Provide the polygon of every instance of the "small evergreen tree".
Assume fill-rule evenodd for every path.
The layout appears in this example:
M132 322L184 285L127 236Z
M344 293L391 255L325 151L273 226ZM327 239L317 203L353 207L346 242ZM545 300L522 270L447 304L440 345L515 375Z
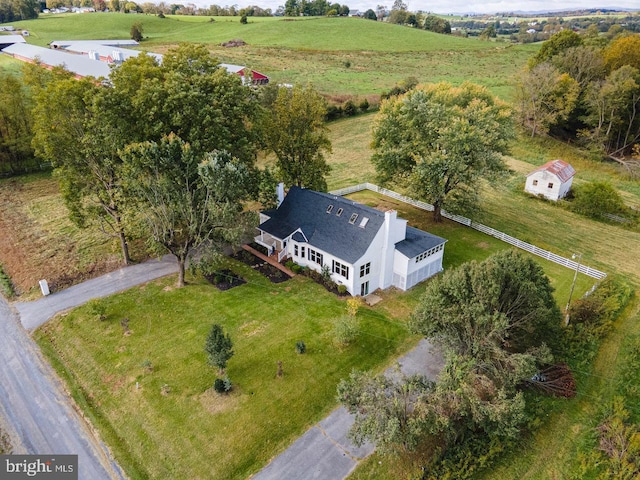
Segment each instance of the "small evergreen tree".
M135 40L135 41L139 42L143 40L143 28L142 23L138 22L137 22L133 24L132 25L130 31L131 39Z
M228 361L234 354L232 341L229 335L224 333L222 326L214 323L208 335L205 346L205 350L208 356L208 361L210 365L217 367L222 374L226 367Z

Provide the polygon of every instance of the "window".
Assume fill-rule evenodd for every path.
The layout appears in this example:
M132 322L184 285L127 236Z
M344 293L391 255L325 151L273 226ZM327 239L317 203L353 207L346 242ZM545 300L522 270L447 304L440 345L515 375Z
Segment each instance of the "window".
M364 228L368 222L369 220L369 218L364 216L360 223L359 227Z
M297 257L299 253L299 248L297 244L294 244L294 256L296 256Z
M362 277L369 274L370 273L370 269L371 263L369 262L360 267L360 277Z
M538 184L538 180L536 179L534 179L532 183L533 186L537 186Z
M326 210L327 215L328 214L331 213L332 209L333 209L333 205L329 205Z
M343 208L339 208L336 213L336 216L341 216L341 215L343 212Z
M349 222L350 224L354 224L356 221L358 217L358 214L355 213L351 215Z
M301 246L301 258L305 258L305 246Z
M551 181L548 185L549 190L550 189L553 188L553 184L554 185Z
M323 255L320 253L315 251L310 248L308 250L309 257L308 257L310 261L314 262L320 265L323 265Z
M340 275L347 279L349 278L349 267L334 260L333 263L333 273L335 273Z

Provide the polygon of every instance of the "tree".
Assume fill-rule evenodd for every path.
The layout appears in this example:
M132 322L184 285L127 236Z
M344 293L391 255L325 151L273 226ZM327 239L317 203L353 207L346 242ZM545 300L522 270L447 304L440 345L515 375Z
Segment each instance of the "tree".
M237 243L239 235L247 230L247 215L242 212L242 201L248 198L251 176L248 167L225 151L216 151L200 156L187 144L172 134L158 142L146 142L128 145L121 154L124 162L123 175L127 200L137 207L156 246L176 256L179 267L177 286L184 287L185 263L190 253L205 244L209 250L220 251L225 242Z
M141 42L143 39L143 26L141 22L136 22L131 26L130 33L131 39L135 40L137 42Z
M433 389L433 384L420 376L400 377L397 381L381 375L377 376L364 372L353 371L347 380L341 380L337 388L338 399L355 418L355 422L348 435L358 447L368 441L374 442L378 451L382 453L390 453L398 450L407 451L413 450L429 431L428 421L415 407L417 398Z
M436 278L430 283L410 321L410 328L442 348L445 358L445 364L434 391L422 400L421 407L430 421L442 431L457 436L479 431L489 436L513 437L524 420L524 398L517 390L518 384L534 375L541 365L549 363L552 358L550 348L560 348L562 316L553 297L553 290L541 267L530 258L514 250L506 250L493 255L483 262L469 262Z
M516 100L519 122L531 131L531 136L548 133L550 128L568 119L577 106L580 93L580 86L577 81L572 78L567 74L562 74L549 63L545 62L537 65L529 70L524 71L518 78L516 88Z
M640 70L640 38L637 34L618 38L610 43L604 51L604 56L605 62L610 72L618 69L623 66L628 65Z
M6 72L0 71L0 174L10 174L27 171L33 166L34 153L31 146L32 134L32 101L29 89L15 76Z
M412 317L410 324L412 330L430 339L444 348L445 352L462 356L471 356L477 360L495 364L490 370L505 368L500 362L494 362L494 358L515 353L533 352L545 344L556 348L561 337L561 314L553 297L553 289L541 267L530 258L514 250L505 250L493 255L483 262L469 262L447 272L428 283L426 291Z
M442 18L435 15L426 15L424 22L424 29L430 31L437 33L446 34L451 34L451 27L450 22Z
M570 47L554 57L551 62L560 72L567 74L577 82L583 91L591 82L603 79L606 72L603 55L600 49L589 46Z
M528 65L532 68L537 65L551 59L551 58L572 47L576 47L583 44L582 38L575 32L571 30L561 30L561 31L553 35L545 42L543 44L536 56L532 57Z
M120 170L121 162L116 150L125 144L127 137L121 125L117 121L107 121L109 99L117 99L110 90L97 86L95 80L89 77L79 80L70 77L69 72L57 74L46 86L39 86L34 111L34 136L33 143L37 155L50 162L59 181L62 195L70 214L71 220L79 226L84 227L95 221L104 232L119 239L124 263L129 264L130 258L123 217L125 207L121 194Z
M326 101L310 86L304 87L297 85L292 88L280 87L278 93L269 113L265 116L264 127L264 137L267 148L277 156L276 164L281 178L285 184L326 191L326 176L330 169L324 157L324 152L331 152L331 145L324 122L324 116L326 112Z
M418 197L434 204L434 221L441 221L441 212L444 205L461 212L477 205L476 191L481 178L492 179L506 170L501 154L507 151L508 143L513 134L510 110L507 105L493 97L485 88L467 82L458 87L445 83L423 86L410 91L403 96L390 98L382 103L381 109L374 122L372 147L375 151L372 159L379 177L383 183L394 181L412 189Z
M371 9L369 9L365 12L364 17L366 19L367 19L375 21L377 20L377 16L375 11Z
M258 113L251 89L246 88L238 75L229 74L209 52L204 45L181 44L165 53L161 66L150 55L141 55L127 60L110 75L115 90L122 98L120 116L127 124L131 135L138 142L149 140L159 142L161 138L173 132L190 145L198 156L213 150L225 150L248 165L253 165L257 154L257 137L254 127Z
M207 354L209 364L218 368L221 374L223 374L226 368L228 360L234 355L233 344L229 334L225 334L223 328L218 324L213 324L207 337L205 345L205 351Z
M603 81L592 83L587 91L586 98L587 107L589 113L585 122L592 128L583 134L594 145L612 159L618 161L628 169L630 173L634 173L638 166L623 159L624 155L631 153L634 147L640 140L640 71L633 67L626 65L614 71Z
M618 192L611 184L604 182L590 182L577 186L574 190L574 198L571 203L572 210L589 217L596 218L604 218L606 214L624 214L627 209L622 198Z

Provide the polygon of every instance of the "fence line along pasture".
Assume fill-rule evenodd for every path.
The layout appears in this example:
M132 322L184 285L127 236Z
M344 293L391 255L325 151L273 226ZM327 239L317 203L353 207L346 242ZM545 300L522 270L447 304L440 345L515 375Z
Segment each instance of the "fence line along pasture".
M449 213L442 209L442 216L449 219L470 227L530 253L555 263L574 270L578 269L579 272L595 279L600 280L604 279L607 275L606 273L553 253L489 227L462 216ZM433 205L420 201L414 199L371 183L363 183L330 192L331 195L342 196L365 190L369 190L414 206L425 211L434 211Z

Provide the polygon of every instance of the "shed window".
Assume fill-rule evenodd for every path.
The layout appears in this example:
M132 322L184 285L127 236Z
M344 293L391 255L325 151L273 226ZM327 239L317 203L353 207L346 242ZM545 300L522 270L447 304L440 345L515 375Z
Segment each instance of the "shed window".
M329 205L326 210L326 213L330 214L333 208L333 205Z
M355 213L351 215L349 222L350 224L354 224L356 221L358 217L358 214Z
M551 181L548 185L549 190L550 189L553 188L554 185Z
M343 212L343 208L339 208L336 213L336 216L341 216L341 215Z
M538 180L536 179L534 179L532 183L533 186L537 186L538 184Z

